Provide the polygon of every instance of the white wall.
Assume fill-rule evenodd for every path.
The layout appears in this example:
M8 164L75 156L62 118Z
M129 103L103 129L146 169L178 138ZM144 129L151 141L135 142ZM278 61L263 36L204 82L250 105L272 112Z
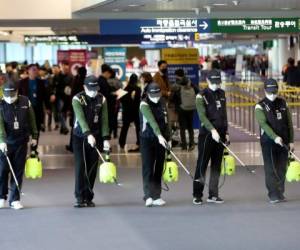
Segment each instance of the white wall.
M88 8L94 5L106 2L109 0L73 0L72 3L72 12L80 11L82 9Z
M33 19L70 19L72 15L71 4L71 0L50 0L46 1L40 0L0 0L0 20L12 20L20 19L18 20Z

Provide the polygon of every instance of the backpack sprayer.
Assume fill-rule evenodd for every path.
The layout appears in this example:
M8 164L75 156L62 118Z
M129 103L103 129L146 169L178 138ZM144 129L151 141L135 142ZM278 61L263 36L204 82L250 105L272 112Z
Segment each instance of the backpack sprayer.
M27 158L25 166L25 177L28 179L38 179L42 178L43 168L42 163L39 157L38 156L38 152L35 150L33 150L28 158Z
M255 174L255 170L253 168L252 170L237 156L224 142L220 141L220 142L229 153L244 167L247 169L249 173L254 174ZM228 171L230 174L232 171L233 170L229 169L233 167L231 166L230 165L228 170L224 169L225 173ZM231 162L233 160L229 158ZM226 168L226 166L223 167Z
M286 180L289 182L294 182L292 181L299 182L300 180L300 159L296 156L294 152L291 151L287 145L283 145L285 149L287 149L289 153L289 154L293 157L289 159L289 162L286 174Z
M223 176L228 175L226 176L231 176L235 174L236 170L236 166L235 159L234 157L230 155L227 149L225 149L224 152L221 166L221 175Z
M117 171L116 166L115 164L111 162L110 158L109 151L106 152L105 160L104 158L101 154L97 147L95 147L95 149L97 152L102 162L99 166L99 181L102 183L114 183L118 186L123 186L123 184L119 183L117 180Z
M175 160L179 163L180 167L183 168L183 169L188 176L190 176L193 181L201 182L199 181L201 180L195 180L193 176L184 165L182 162L171 149L167 144L166 148L167 150L170 154L169 159L169 164L167 159L166 167L164 173L166 180L177 181L179 178L179 174L177 164L171 161L171 156L173 156ZM170 179L170 175L168 173L169 170L172 174Z
M166 183L177 182L179 178L179 173L177 164L173 161L172 162L172 158L170 153L168 150L166 160L164 166L163 175L163 179L164 183Z

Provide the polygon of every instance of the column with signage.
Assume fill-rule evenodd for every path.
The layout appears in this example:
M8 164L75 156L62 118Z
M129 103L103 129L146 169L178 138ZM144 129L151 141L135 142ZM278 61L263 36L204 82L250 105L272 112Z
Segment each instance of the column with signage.
M76 73L76 68L84 66L86 66L87 60L87 51L85 50L58 50L57 53L58 64L63 63L61 62L66 61L69 63L71 72L74 76Z
M126 48L105 48L104 51L104 62L112 67L116 72L117 78L121 80L121 81L125 81L126 79Z

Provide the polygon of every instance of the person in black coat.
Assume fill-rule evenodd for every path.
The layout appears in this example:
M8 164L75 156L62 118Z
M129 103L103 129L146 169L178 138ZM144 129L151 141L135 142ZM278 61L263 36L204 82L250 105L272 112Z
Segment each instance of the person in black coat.
M36 120L37 130L40 131L42 127L43 124L44 126L44 107L49 110L49 102L46 97L47 96L45 84L44 80L41 80L38 76L38 68L36 64L31 64L27 67L28 71L29 77L21 80L18 85L19 95L22 95L28 97L32 105L35 115Z
M284 79L282 80L288 84L288 85L297 87L300 86L299 71L299 70L295 65L295 60L293 58L289 58L288 61L288 66L285 72L283 72Z
M84 90L84 81L86 77L87 73L87 69L83 66L77 69L77 74L74 78L73 83L72 81L71 87L72 91L71 92L71 96L72 98L76 95ZM72 138L73 138L73 134L74 116L74 111L72 110L70 114L70 121L71 129L69 145L66 145L66 150L73 152L73 146L72 148L73 143Z
M114 89L113 87L109 85L108 80L111 78L112 74L112 69L109 65L105 64L104 63L101 67L101 74L98 79L98 84L100 88L99 92L105 97L107 101L107 105L109 118L109 124L110 136L111 134L111 133L113 125L113 115L115 112L115 104L116 96L113 94L115 90Z
M133 152L139 151L140 140L139 139L140 124L139 119L139 109L141 98L141 91L140 87L137 86L138 78L137 74L132 74L130 77L128 84L125 88L124 90L128 92L125 96L121 98L123 123L119 140L119 144L121 149L124 149L124 147L126 143L127 134L131 123L134 122L135 126L137 140L136 145L138 146L134 149L128 151Z

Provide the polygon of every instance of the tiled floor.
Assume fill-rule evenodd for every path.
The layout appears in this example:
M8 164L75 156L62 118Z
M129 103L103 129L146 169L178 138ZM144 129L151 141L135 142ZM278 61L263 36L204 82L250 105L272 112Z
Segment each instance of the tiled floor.
M162 196L167 202L167 206L163 208L145 208L143 200L140 155L119 152L116 140L112 141L113 148L112 159L118 167L119 180L124 186L101 184L96 180L94 191L96 207L92 208L76 209L71 206L74 201L74 185L73 156L65 150L64 146L68 141L68 136L61 136L56 132L42 134L40 142L40 152L45 168L42 179L36 180L25 180L23 187L25 194L22 199L26 209L19 211L13 211L9 209L0 210L0 224L2 228L0 235L0 250L78 250L82 249L127 250L186 250L203 249L222 250L226 249L237 250L299 250L299 230L300 188L299 183L287 184L287 192L288 202L275 205L270 205L267 201L264 179L263 168L259 166L255 175L249 174L245 168L238 168L236 175L226 178L225 184L220 190L220 194L225 200L225 204L219 205L204 204L203 206L196 206L192 204L192 181L180 168L180 178L178 182L170 184L170 192L162 192ZM247 165L261 165L260 147L257 142L231 143L231 148ZM177 154L193 173L198 151L188 153L175 149ZM129 137L129 142L134 143L134 137Z

